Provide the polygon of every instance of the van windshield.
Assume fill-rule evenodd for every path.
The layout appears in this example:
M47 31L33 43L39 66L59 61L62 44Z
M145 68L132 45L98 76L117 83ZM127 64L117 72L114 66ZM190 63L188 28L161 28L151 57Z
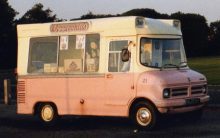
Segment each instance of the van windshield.
M183 45L182 39L157 39L145 38L141 38L140 55L140 60L141 64L148 67L161 68L176 68L185 67L187 66L185 53Z

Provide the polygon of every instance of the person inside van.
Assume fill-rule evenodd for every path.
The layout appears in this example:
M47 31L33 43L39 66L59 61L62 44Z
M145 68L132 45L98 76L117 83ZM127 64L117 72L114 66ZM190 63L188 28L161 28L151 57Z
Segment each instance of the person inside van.
M99 49L96 43L95 42L91 42L90 45L91 51L90 52L91 58L98 58L99 56Z
M94 72L98 70L99 62L99 49L98 45L94 42L91 42L87 52L86 53L87 70L89 72Z

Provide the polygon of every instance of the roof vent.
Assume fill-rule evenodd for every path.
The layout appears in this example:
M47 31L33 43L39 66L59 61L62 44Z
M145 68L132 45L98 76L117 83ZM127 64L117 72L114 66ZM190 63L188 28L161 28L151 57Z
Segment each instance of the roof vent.
M141 17L137 17L136 20L136 24L135 24L137 28L144 28L146 24L146 20L145 19Z
M180 29L180 26L181 24L179 20L174 20L173 22L173 26L176 28Z

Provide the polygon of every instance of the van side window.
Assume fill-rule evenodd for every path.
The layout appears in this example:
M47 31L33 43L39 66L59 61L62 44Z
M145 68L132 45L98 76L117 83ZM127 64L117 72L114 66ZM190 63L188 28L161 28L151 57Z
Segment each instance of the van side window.
M99 63L100 47L99 42L100 44L100 35L98 34L88 34L86 35L80 35L66 36L52 37L36 38L32 38L30 41L30 46L29 59L28 72L31 73L74 73L93 72L97 72L99 69Z
M76 47L76 36L60 36L60 40L59 57L59 63L58 72L61 73L76 73L83 72L83 59L84 49L81 47Z
M87 35L65 36L60 36L60 44L59 63L59 73L68 73L97 72L99 68L99 63L100 45L99 47L100 40L100 36L97 34L89 34Z
M53 72L57 72L57 57L58 41L58 37L46 37L42 38L31 38L30 41L29 58L28 69L28 73L34 73Z
M109 47L109 53L108 70L110 72L124 72L129 71L130 67L130 60L126 62L124 62L121 60L121 56L120 56L122 49L127 48L128 48L128 40L122 40L120 41L111 41Z

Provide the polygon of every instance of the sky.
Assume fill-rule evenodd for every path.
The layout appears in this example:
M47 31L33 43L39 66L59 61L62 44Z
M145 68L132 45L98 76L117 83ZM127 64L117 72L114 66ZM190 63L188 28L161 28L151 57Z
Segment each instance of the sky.
M199 14L205 16L209 23L215 21L220 20L220 0L8 0L10 5L18 12L17 18L21 17L26 11L32 8L34 4L38 3L42 3L45 8L50 8L53 12L53 14L56 14L58 18L67 19L67 20L80 17L90 11L95 14L120 14L129 10L139 8L150 8L155 10L161 13L165 13L169 14L174 13L180 11L184 13L194 13Z

